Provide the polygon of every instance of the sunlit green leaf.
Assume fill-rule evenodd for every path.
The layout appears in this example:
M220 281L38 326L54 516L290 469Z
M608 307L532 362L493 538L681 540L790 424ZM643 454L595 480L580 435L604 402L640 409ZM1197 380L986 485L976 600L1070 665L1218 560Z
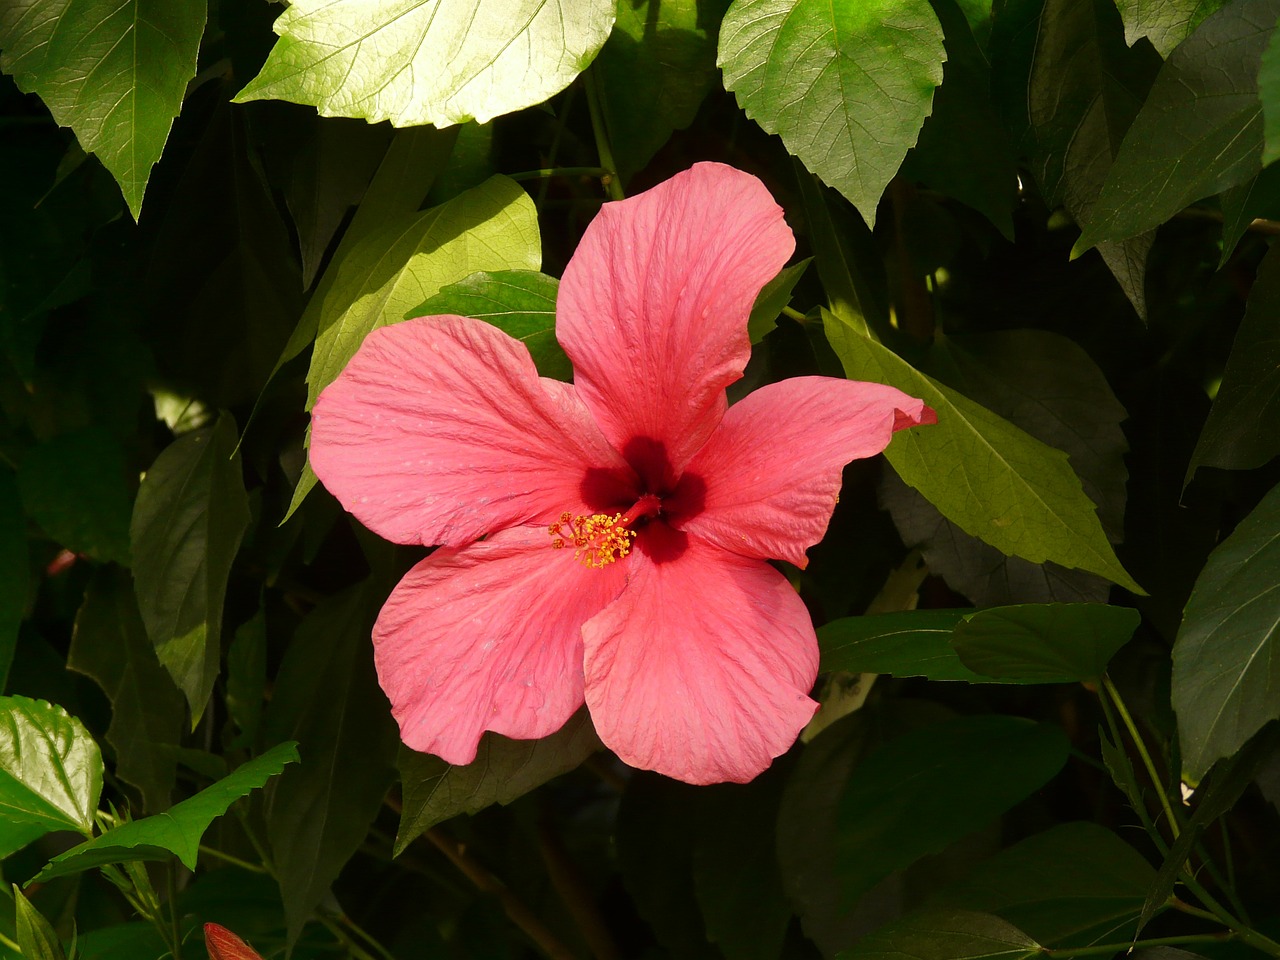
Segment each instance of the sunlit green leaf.
M559 731L541 740L514 740L486 732L480 742L476 759L466 766L453 766L434 756L418 753L402 747L398 763L403 787L403 809L395 846L397 855L429 828L462 813L473 814L493 804L507 804L553 778L574 769L602 746L584 708L571 717Z
M1275 626L1280 617L1280 516L1280 487L1275 487L1211 554L1192 591L1173 649L1172 703L1177 714L1184 776L1195 784L1216 760L1234 753L1267 722L1280 717L1280 651Z
M1047 782L1066 762L1069 744L1059 728L1001 715L979 715L950 720L891 740L860 762L839 802L836 854L840 879L848 897L857 897L887 875L985 825Z
M1275 333L1275 317L1280 308L1280 248L1272 247L1262 260L1248 298L1243 319L1237 332L1217 396L1187 468L1186 481L1190 481L1198 467L1208 466L1226 469L1249 469L1262 466L1280 452L1280 432L1273 428L1280 415L1280 342Z
M888 383L924 400L937 414L937 424L899 433L885 454L899 475L960 528L1005 552L1038 563L1048 560L1100 574L1136 592L1142 591L1119 563L1103 531L1094 506L1084 492L1064 453L1048 446L960 394L919 373L885 347L860 334L828 312L823 326L850 379Z
M139 215L150 171L161 155L174 118L179 112L188 82L195 74L198 48L205 24L205 0L15 0L0 6L0 68L13 75L23 91L38 93L58 123L72 128L84 150L96 154L117 180L135 220Z
M807 258L799 262L784 268L762 288L755 301L748 320L748 334L752 343L758 343L770 331L774 329L778 317L789 304L792 292L810 264L812 258Z
M859 941L854 947L837 954L838 960L1027 960L1042 953L1042 947L1020 930L996 916L960 910L940 910L908 915L883 927Z
M124 456L118 442L104 431L89 429L56 437L33 448L20 462L17 478L23 507L28 516L37 522L52 539L68 549L101 560L129 564L128 520L131 507L130 493L126 484Z
M58 706L20 696L0 697L0 849L7 853L16 848L10 838L16 831L31 840L30 826L39 826L43 831L70 830L90 834L102 784L103 765L98 745L80 722Z
M444 287L434 296L407 311L405 318L446 314L466 316L484 320L524 343L529 350L542 376L565 380L571 377L572 367L555 337L555 308L558 286L556 279L534 271L512 270L478 273Z
M236 97L237 102L273 98L316 106L322 116L358 117L374 122L389 120L396 126L431 124L439 127L474 119L481 121L542 102L565 87L591 62L607 38L614 19L614 0L582 0L571 5L527 0L296 0L276 21L277 42L261 72Z
M878 200L917 137L931 107L934 90L943 80L943 28L926 0L734 0L721 25L718 62L723 69L725 87L735 94L744 111L768 133L776 133L811 171L849 198L869 224L874 224Z
M1206 17L1224 5L1227 0L1115 0L1124 21L1126 42L1132 45L1142 38L1149 40L1158 52L1165 57Z
M250 518L239 458L235 422L225 413L211 430L185 434L164 450L146 473L134 509L131 530L139 610L160 661L182 691L190 705L193 727L199 722L219 672L222 608L231 566Z
M120 825L53 858L31 882L42 882L106 864L145 860L164 860L174 854L188 869L195 870L201 839L213 820L225 813L235 801L262 786L288 764L299 760L296 743L283 743L245 763L228 776L172 807L166 812Z
M1064 604L1054 603L994 608L977 612L958 624L951 640L964 665L984 675L1027 682L1057 683L1100 679L1113 655L1129 640L1142 618L1136 610L1102 604Z
M1128 131L1076 249L1084 249L1103 240L1122 240L1156 227L1189 204L1247 180L1262 169L1263 121L1258 82L1259 63L1280 12L1280 0L1236 0L1208 18L1170 54L1136 119Z
M395 777L396 727L374 673L370 632L375 611L368 586L356 585L318 605L298 628L275 680L264 732L269 740L294 739L307 762L286 770L266 791L266 817L277 877L280 882L290 941L295 941L314 909L364 839Z
M112 703L112 718L105 737L115 751L115 775L139 789L148 812L167 808L175 778L175 748L179 743L185 718L185 705L180 692L161 665L143 627L130 578L125 571L106 569L96 572L76 617L67 667L94 678Z

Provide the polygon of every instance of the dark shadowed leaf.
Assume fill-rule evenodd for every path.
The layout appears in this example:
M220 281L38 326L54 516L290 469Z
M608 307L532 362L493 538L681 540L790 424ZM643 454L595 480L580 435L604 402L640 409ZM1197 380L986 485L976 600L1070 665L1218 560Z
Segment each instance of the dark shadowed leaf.
M65 955L60 941L50 922L29 902L16 885L12 887L15 906L15 913L17 941L22 956L28 960L63 960Z
M1135 609L1097 604L1059 604L1053 603L994 608L976 612L957 625L951 641L962 662L969 668L984 675L1027 682L1057 683L1100 679L1113 655L1129 640L1142 618Z
M1045 444L1066 453L1088 499L1098 507L1098 518L1108 539L1118 539L1123 529L1127 473L1123 457L1129 447L1120 425L1128 414L1113 394L1101 370L1081 347L1065 337L1041 330L1015 330L989 334L948 336L931 351L926 371ZM930 569L980 606L1035 601L1099 602L1106 601L1110 588L1100 577L1054 564L1037 565L1017 557L1009 557L951 524L921 496L889 474L882 483L882 497L907 544L920 547Z
M840 880L848 897L858 896L893 872L989 823L1052 778L1067 759L1068 741L1058 728L1007 716L986 715L959 718L896 738L864 758L840 799L835 850Z
M0 690L5 689L5 683L13 656L21 623L24 617L30 580L30 562L25 519L22 512L15 475L12 471L0 468L0 569L6 572L0 579Z
M484 320L524 343L529 350L542 376L568 380L572 374L572 367L555 337L555 307L558 288L558 280L535 271L513 270L476 273L458 282L445 286L434 296L406 311L406 318L450 314L472 317Z
M991 70L959 5L953 0L937 0L932 4L943 28L946 53L943 83L934 96L933 108L920 133L919 140L902 165L904 175L971 206L987 217L1007 239L1013 240L1013 211L1017 203L1017 171L1013 147L1008 132L994 109L990 93Z
M1262 162L1268 166L1280 157L1280 42L1277 38L1280 34L1273 32L1261 58L1258 77L1258 91L1262 106L1264 125L1264 146Z
M18 0L0 6L0 45L5 54L0 65L24 91L38 93L60 125L71 127L85 151L95 153L117 180L135 220L139 214L151 169L161 156L173 119L179 112L188 82L195 74L198 48L206 20L206 0L129 0L123 4L105 0Z
M724 70L724 86L735 94L744 111L767 132L779 134L786 145L810 170L849 199L872 226L879 199L918 136L931 107L935 89L943 80L943 30L927 0L735 0L721 24L718 63Z
M129 517L131 498L125 479L125 461L119 443L106 432L91 429L60 436L34 447L22 460L16 477L24 511L56 542L74 552L86 554L94 559L129 564Z
M375 677L370 634L375 611L370 586L361 583L319 604L298 627L275 680L265 727L267 740L296 739L304 762L285 771L266 791L267 827L292 942L366 835L395 776L396 728Z
M358 117L374 122L390 119L394 126L432 125L442 127L475 118L480 122L539 103L563 89L590 63L606 40L614 20L614 0L585 0L572 4L529 4L521 0L396 0L371 6L361 0L303 0L286 9L273 26L280 38L261 71L236 97L236 102L272 98L313 105L324 116Z
M578 767L588 756L602 748L585 708L574 714L558 732L540 740L512 740L487 731L480 742L475 762L464 766L451 766L440 758L401 747L398 763L403 789L403 809L395 846L397 855L426 830L459 814L473 814L493 804L507 804L553 778Z
M175 778L176 754L185 718L184 699L160 664L144 629L128 573L107 568L95 573L76 618L67 667L94 678L112 703L112 718L105 737L114 750L116 776L140 790L146 811L154 812L167 808Z
M235 801L262 786L288 764L299 760L296 743L284 743L246 762L229 775L161 814L125 823L106 832L55 857L31 882L42 882L105 864L145 860L164 860L174 854L190 871L195 869L201 839L213 820L225 813Z
M912 914L891 923L861 940L852 948L838 954L838 960L1026 960L1041 953L1042 947L1020 930L996 916L959 910L940 910L935 912Z
M98 746L82 724L57 705L20 696L0 697L0 850L7 855L34 838L32 831L73 830L87 835L92 832L94 815L102 787L103 764Z
M131 527L138 605L148 634L162 664L180 688L190 705L193 727L199 722L219 672L223 603L231 567L250 518L248 500L243 481L234 420L224 413L212 429L184 434L163 451L148 470L137 497Z
M997 914L1043 944L1052 947L1082 946L1096 942L1116 942L1132 936L1147 892L1155 878L1155 871L1140 854L1110 831L1086 821L1061 824L1018 843L981 863L970 875L930 898L927 907L973 910Z
M226 693L227 712L240 731L231 746L241 748L253 745L259 731L267 680L267 637L265 609L260 609L254 616L237 628L227 654Z
M1173 649L1172 701L1177 717L1185 779L1196 784L1215 761L1234 753L1267 722L1280 717L1280 655L1275 626L1280 616L1280 595L1275 588L1280 579L1280 487L1275 487L1211 554L1192 591Z
M617 21L594 67L600 86L603 113L621 177L626 180L645 167L674 131L688 127L705 97L719 81L716 65L717 28L729 0L623 0L617 4Z
M1142 38L1148 39L1158 52L1165 57L1206 17L1224 5L1227 0L1131 0L1115 0L1124 21L1126 42L1132 45Z
M989 410L916 371L888 349L859 333L831 313L824 313L824 328L850 379L889 383L923 400L938 413L936 425L898 433L885 454L896 471L957 526L1002 551L1038 563L1048 560L1098 573L1136 592L1142 590L1122 568L1106 538L1095 509L1063 452L1046 445Z
M1223 192L1218 199L1223 217L1222 250L1219 266L1225 265L1255 219L1280 219L1280 165L1271 164L1253 178Z
M799 913L804 931L829 957L866 932L865 921L854 910L857 900L841 881L842 866L837 853L839 800L862 760L884 741L907 731L939 725L952 715L946 708L933 702L892 699L863 708L831 725L806 746L790 774L778 811L777 854L784 888Z
M1280 309L1280 250L1279 246L1270 249L1260 263L1217 395L1188 467L1185 480L1189 482L1199 467L1208 466L1226 469L1251 469L1265 464L1280 451L1280 432L1273 428L1280 414L1280 340L1273 320Z
M1280 0L1237 0L1206 19L1169 56L1138 115L1128 131L1076 249L1086 249L1102 240L1120 240L1136 236L1161 224L1190 203L1245 181L1261 170L1263 124L1258 82L1260 60L1280 12Z
M703 788L697 819L697 832L694 846L693 877L695 892L705 923L707 938L720 947L726 957L736 960L773 960L779 956L792 912L780 876L775 839L777 811L785 780L784 771L776 767L747 785L727 784Z
M954 629L972 610L928 610L878 614L838 619L818 628L822 671L844 671L858 673L876 673L902 677L919 676L942 681L990 682L990 678L979 675L964 665L950 642Z

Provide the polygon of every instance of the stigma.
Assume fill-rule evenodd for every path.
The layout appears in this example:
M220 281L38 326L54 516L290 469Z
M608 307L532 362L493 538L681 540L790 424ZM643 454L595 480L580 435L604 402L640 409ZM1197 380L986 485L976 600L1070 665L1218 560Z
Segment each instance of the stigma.
M628 517L620 513L612 515L600 514L572 516L568 511L561 514L558 522L548 527L554 549L574 548L576 560L589 568L599 569L627 556L637 533L629 527Z

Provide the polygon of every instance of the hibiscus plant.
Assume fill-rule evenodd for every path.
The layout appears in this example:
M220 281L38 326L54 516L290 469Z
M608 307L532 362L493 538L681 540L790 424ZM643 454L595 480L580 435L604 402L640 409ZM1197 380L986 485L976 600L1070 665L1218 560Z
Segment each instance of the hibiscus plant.
M0 959L517 958L769 960L1011 960L1138 955L1149 960L1280 958L1280 249L1280 0L12 0L0 9L0 851Z

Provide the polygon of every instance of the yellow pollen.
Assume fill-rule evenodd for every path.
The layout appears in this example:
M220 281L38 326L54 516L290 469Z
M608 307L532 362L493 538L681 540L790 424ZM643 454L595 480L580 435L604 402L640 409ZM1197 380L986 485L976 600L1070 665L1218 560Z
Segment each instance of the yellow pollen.
M553 549L562 549L572 545L575 550L575 559L591 569L598 569L629 555L636 533L628 527L626 518L620 512L611 516L602 514L572 516L569 512L563 512L558 522L548 527Z

